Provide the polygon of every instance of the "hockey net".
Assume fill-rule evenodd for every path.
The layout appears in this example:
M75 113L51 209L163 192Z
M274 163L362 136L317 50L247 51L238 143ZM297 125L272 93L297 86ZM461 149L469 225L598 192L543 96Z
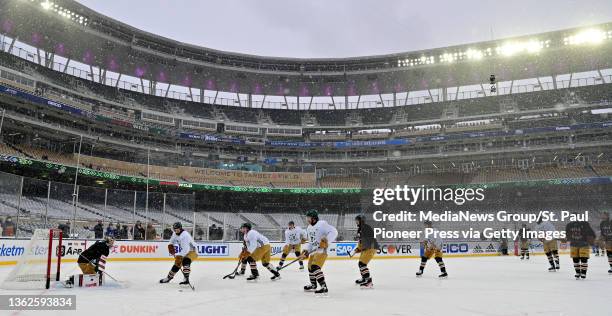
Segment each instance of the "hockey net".
M19 259L16 265L1 285L3 289L36 289L49 288L52 280L59 281L60 274L62 247L62 231L57 229L36 229L34 233Z

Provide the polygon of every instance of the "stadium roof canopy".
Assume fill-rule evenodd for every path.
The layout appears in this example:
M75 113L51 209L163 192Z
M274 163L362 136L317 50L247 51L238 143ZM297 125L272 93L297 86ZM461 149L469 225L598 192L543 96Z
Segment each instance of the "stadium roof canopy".
M4 35L37 48L54 56L60 56L105 70L151 81L206 90L245 94L306 97L315 96L348 96L384 94L486 83L492 73L500 81L514 80L612 68L612 22L587 28L571 29L491 41L387 55L347 58L305 59L256 56L216 50L180 42L137 29L96 12L72 0L2 0L0 4L0 32Z

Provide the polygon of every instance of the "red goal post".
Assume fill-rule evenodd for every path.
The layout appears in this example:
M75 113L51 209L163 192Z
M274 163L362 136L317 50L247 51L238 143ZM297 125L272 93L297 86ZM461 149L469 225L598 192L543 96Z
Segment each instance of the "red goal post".
M52 260L53 257L57 257L57 261L55 277L55 281L59 281L60 279L62 248L63 231L58 229L49 229L49 236L47 264L46 281L45 288L48 289L50 288L51 278L51 272L53 263ZM58 244L55 250L55 256L52 250L54 249L53 241L57 233Z

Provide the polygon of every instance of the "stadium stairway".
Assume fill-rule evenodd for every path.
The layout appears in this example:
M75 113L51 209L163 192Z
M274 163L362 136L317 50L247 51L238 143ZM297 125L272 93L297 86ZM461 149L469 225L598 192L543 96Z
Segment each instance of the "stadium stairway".
M78 208L101 217L100 219L104 218L105 219L113 221L118 221L119 219L109 216L97 211L98 210L93 209L86 205L80 204L78 204Z
M272 223L277 226L281 228L283 228L284 225L281 225L274 217L269 214L264 214L265 217Z
M0 200L0 204L1 203L11 208L16 209L18 208L17 204L14 204L13 202L6 200ZM30 212L26 210L22 205L20 208L19 206L19 216L30 216Z
M188 219L185 217L176 213L172 212L168 210L166 210L166 213L179 219L184 222L191 223L191 221L194 219Z
M236 215L242 220L246 223L247 222L252 224L256 224L257 223L252 223L252 221L247 218L239 212L237 212Z

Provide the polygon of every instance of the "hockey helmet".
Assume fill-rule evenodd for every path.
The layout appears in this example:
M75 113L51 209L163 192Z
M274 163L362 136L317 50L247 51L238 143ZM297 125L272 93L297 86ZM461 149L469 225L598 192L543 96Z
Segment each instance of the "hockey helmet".
M309 217L313 218L318 220L319 216L318 211L315 209L311 209L306 212L306 216Z

